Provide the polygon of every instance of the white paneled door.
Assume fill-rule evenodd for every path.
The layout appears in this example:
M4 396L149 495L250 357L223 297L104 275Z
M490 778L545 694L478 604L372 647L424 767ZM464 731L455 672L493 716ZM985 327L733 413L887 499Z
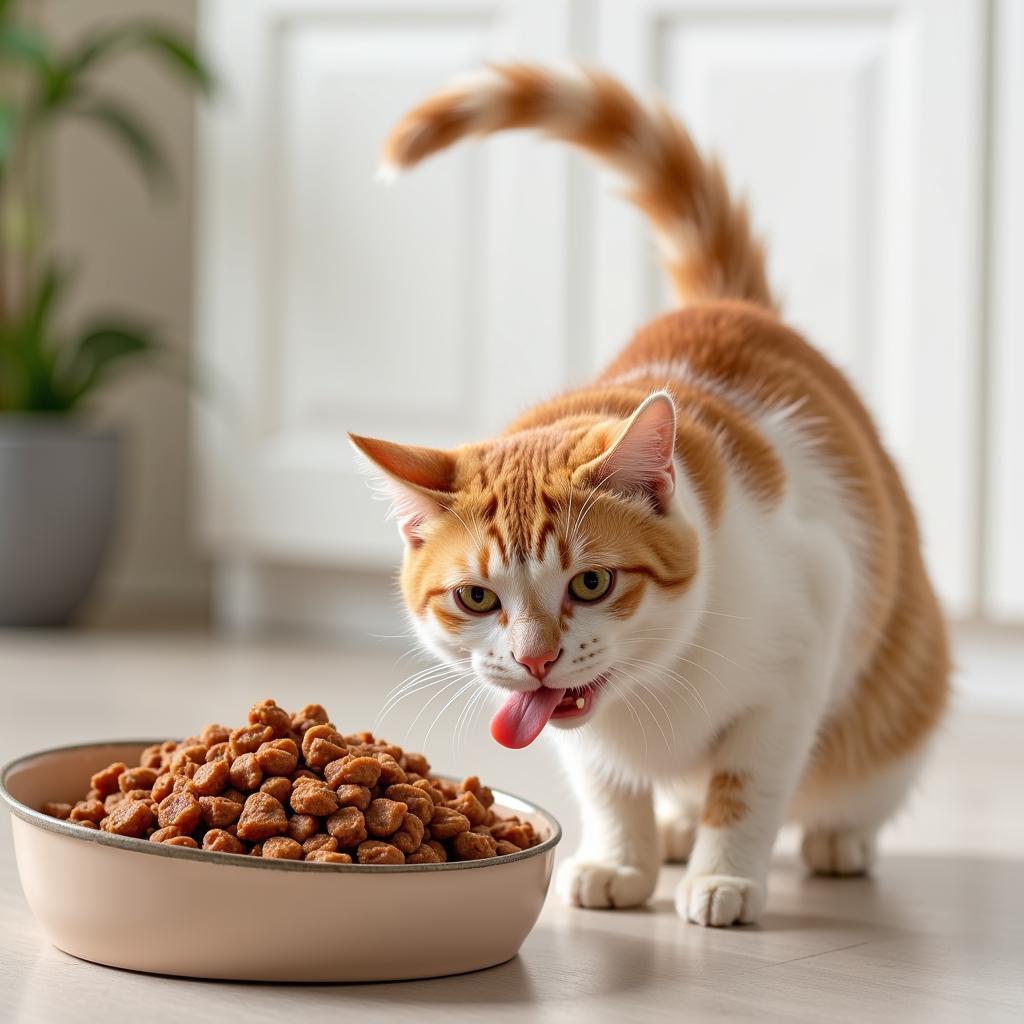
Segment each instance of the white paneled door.
M567 158L515 139L453 152L389 189L374 179L385 132L405 109L456 73L493 59L524 55L543 60L563 55L568 42L568 7L557 0L362 0L217 0L204 5L203 37L225 84L202 132L204 199L201 210L200 335L215 397L202 421L203 523L210 545L229 558L356 566L393 564L399 549L393 525L383 523L385 509L371 501L346 441L346 430L428 445L453 445L491 432L520 409L523 394L560 383L564 362L558 347L564 302Z
M850 374L880 422L884 437L903 468L923 521L929 565L948 606L959 613L971 611L974 602L978 553L978 387L979 379L985 5L974 0L709 0L606 0L600 5L598 58L640 89L659 91L684 118L702 147L719 155L733 186L748 196L755 224L768 243L771 276L789 319ZM602 354L614 347L628 327L669 302L649 243L638 219L603 190L598 199L597 343Z
M345 441L345 430L444 446L484 436L534 399L584 377L669 299L643 222L580 159L533 139L503 138L444 154L390 188L373 181L380 141L399 112L456 73L493 58L556 59L572 55L601 64L647 94L658 92L685 118L702 146L719 154L769 244L773 280L791 319L849 371L877 415L921 510L930 564L949 607L972 613L982 596L982 529L995 515L982 504L982 280L985 202L987 5L973 0L320 0L206 0L202 32L225 86L203 128L199 335L215 398L200 420L203 526L213 550L228 567L272 562L358 569L393 565L399 546L378 505L370 501Z

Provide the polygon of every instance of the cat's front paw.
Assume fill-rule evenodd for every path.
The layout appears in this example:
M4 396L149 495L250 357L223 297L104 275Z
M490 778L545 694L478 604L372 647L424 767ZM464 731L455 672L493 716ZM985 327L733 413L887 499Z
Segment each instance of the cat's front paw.
M761 915L765 900L765 886L754 880L737 876L709 875L687 876L679 885L676 895L676 907L680 916L694 923L705 926L727 926L739 923L755 923Z
M559 872L556 887L563 901L571 905L587 908L623 908L637 906L645 902L652 895L657 879L657 871L630 865L622 865L585 858L573 858L562 864Z

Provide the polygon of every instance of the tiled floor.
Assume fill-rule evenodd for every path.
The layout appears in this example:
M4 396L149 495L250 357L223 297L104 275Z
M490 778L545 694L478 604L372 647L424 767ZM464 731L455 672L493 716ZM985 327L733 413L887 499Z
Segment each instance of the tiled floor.
M6 817L0 823L0 1019L14 1022L244 1019L248 1021L390 1019L575 1021L720 1020L795 1021L1019 1021L1024 1017L1024 718L957 711L949 719L915 801L885 835L881 864L873 880L808 880L792 856L794 836L782 836L767 914L759 927L706 931L680 921L670 907L679 869L666 870L653 905L637 911L591 912L559 907L553 896L519 957L502 967L458 978L388 985L276 987L186 981L121 973L75 960L49 946L28 912L18 886ZM197 636L0 635L0 758L83 739L183 734L209 719L236 720L252 700L271 695L286 705L320 701L352 729L372 725L387 689L410 669L394 665L395 653L359 654L290 642L238 644ZM428 752L440 770L477 771L495 785L541 799L566 825L563 853L571 850L577 829L574 809L550 749L508 752L490 742L481 712L453 742L461 699L433 720L454 689L424 708L425 693L406 701L382 725L383 734Z

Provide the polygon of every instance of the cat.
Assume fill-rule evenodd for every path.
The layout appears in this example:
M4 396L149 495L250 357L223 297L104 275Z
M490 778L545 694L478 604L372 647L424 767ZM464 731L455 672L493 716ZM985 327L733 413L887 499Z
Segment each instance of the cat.
M583 149L619 173L653 229L680 308L648 323L593 382L531 408L498 437L445 452L352 435L351 441L388 488L405 546L401 588L419 638L439 658L505 697L491 724L492 736L507 747L526 747L545 729L552 731L582 810L582 845L560 869L557 888L570 903L584 907L631 907L651 897L662 860L688 862L675 896L679 915L700 925L756 922L764 907L770 856L780 826L789 819L803 825L802 858L818 874L863 874L874 861L877 831L905 800L947 701L949 661L945 624L923 563L913 509L869 416L842 373L782 321L767 281L762 247L754 240L744 205L731 199L717 164L702 159L685 129L664 108L643 106L615 79L595 70L502 64L460 79L404 116L386 142L383 170L400 172L465 137L527 127Z

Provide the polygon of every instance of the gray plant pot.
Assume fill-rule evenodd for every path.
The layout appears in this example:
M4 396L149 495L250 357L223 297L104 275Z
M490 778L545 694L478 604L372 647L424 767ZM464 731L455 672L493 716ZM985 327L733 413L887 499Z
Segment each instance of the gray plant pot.
M118 495L120 438L116 432L89 427L75 418L56 416L24 416L0 414L0 626L57 626L67 624L85 599L101 567L112 532Z

